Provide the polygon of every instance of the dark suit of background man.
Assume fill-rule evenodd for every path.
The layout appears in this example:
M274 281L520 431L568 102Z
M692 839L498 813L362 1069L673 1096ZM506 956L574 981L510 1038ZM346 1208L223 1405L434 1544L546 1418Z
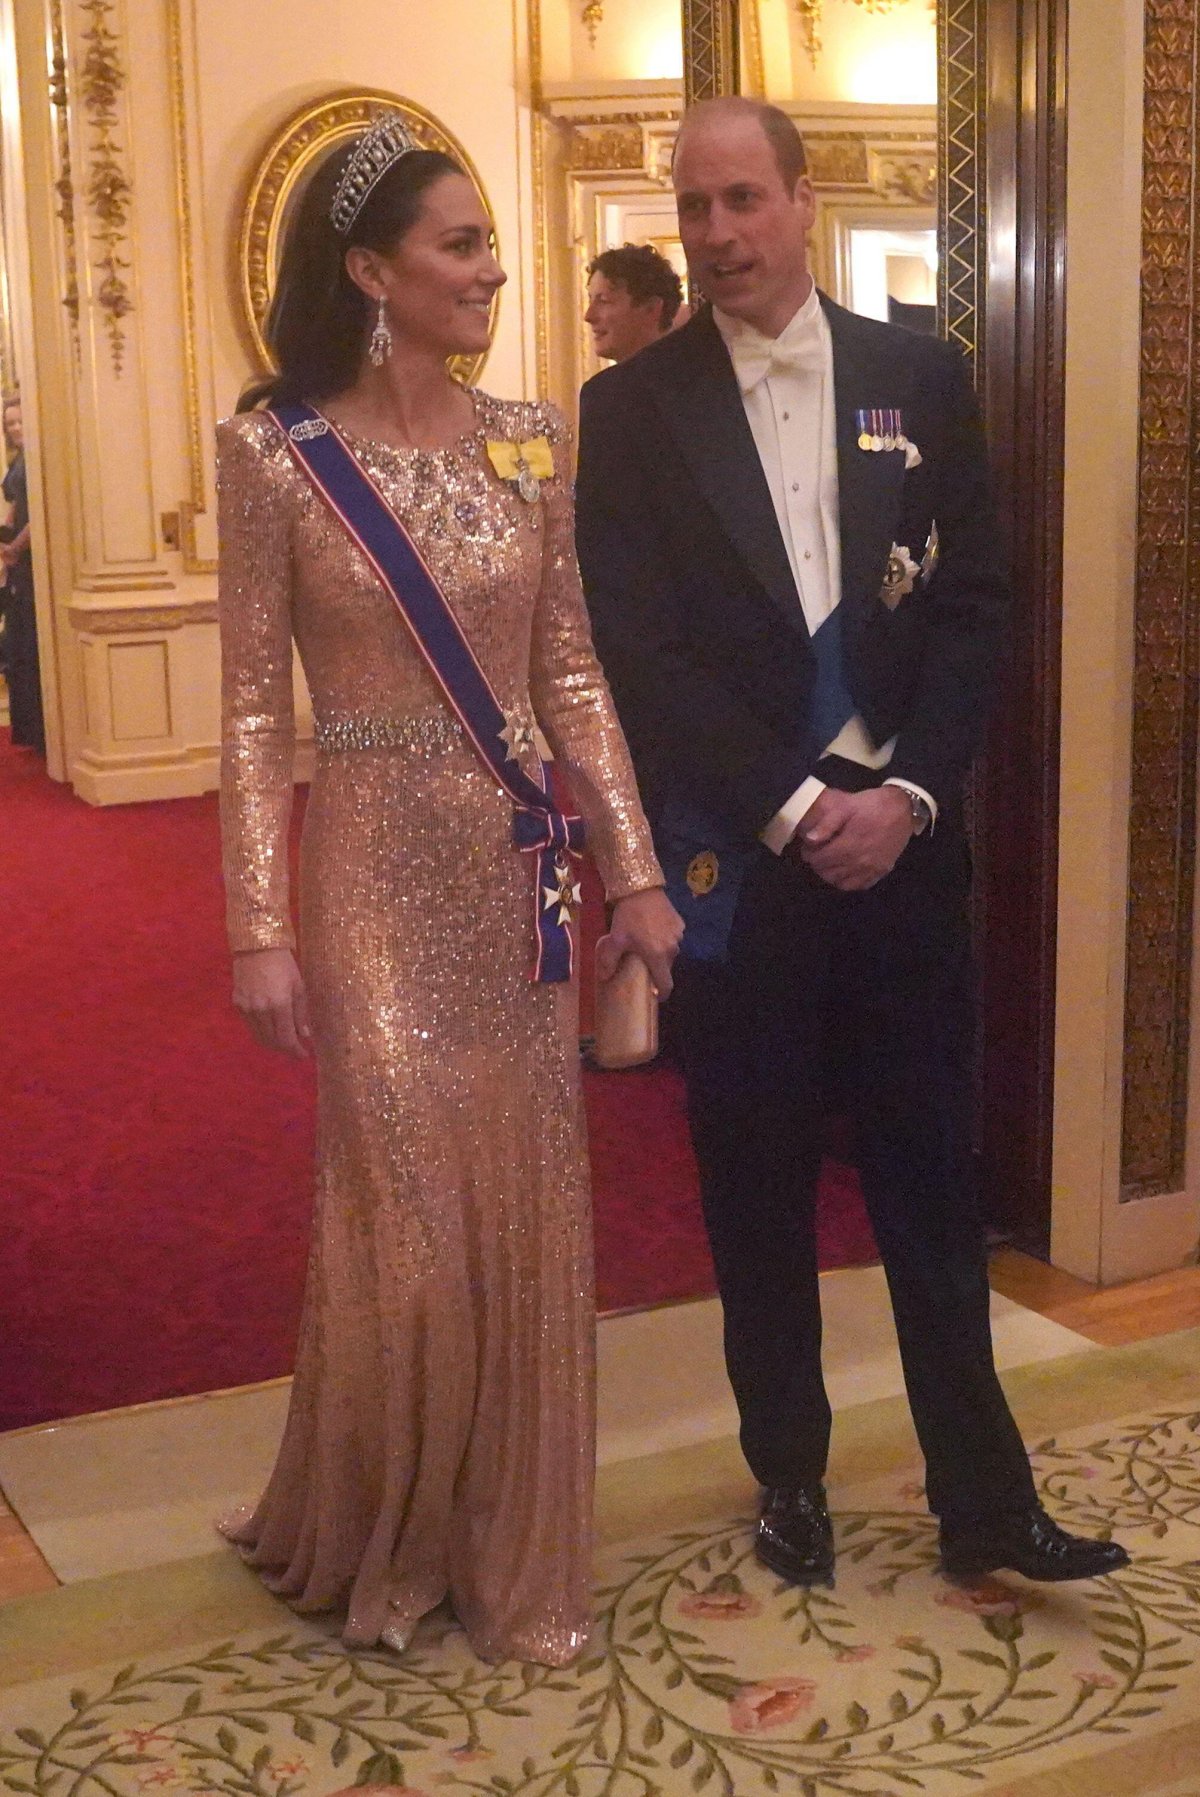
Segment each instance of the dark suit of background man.
M778 1574L802 1584L832 1576L834 1551L823 1486L831 1418L821 1373L814 1198L821 1155L822 1063L836 1061L855 1128L862 1184L886 1272L945 1570L964 1578L1005 1566L1039 1579L1094 1577L1127 1563L1120 1546L1066 1536L1038 1505L1026 1454L993 1368L984 1237L971 1192L969 1121L973 1007L961 790L998 681L1008 601L989 498L984 441L967 372L946 344L851 315L815 291L805 257L816 204L796 129L782 112L746 99L698 106L683 121L673 166L681 235L693 278L711 304L688 324L584 386L581 415L577 542L597 639L668 869L690 863L689 924L673 1003L745 1455L764 1491L756 1552ZM708 921L737 898L723 952Z

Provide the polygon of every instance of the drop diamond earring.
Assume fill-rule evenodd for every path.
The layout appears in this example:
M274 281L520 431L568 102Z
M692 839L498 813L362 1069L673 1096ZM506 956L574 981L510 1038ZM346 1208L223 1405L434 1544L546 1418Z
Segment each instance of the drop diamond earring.
M376 324L370 341L369 356L373 366L381 368L392 352L393 340L387 319L385 299L381 294Z

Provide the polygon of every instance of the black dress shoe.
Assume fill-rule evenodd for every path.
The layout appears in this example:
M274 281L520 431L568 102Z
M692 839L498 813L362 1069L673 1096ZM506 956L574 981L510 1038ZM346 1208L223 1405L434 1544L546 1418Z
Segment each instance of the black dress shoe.
M758 1561L790 1583L805 1586L833 1582L835 1564L832 1527L823 1486L810 1487L778 1487L765 1490L755 1541L755 1554Z
M1062 1582L1103 1577L1129 1565L1129 1554L1118 1543L1071 1535L1059 1527L1040 1505L1035 1504L1021 1512L968 1522L941 1523L939 1540L943 1570L952 1579L967 1579L1004 1569L1018 1572L1034 1582Z

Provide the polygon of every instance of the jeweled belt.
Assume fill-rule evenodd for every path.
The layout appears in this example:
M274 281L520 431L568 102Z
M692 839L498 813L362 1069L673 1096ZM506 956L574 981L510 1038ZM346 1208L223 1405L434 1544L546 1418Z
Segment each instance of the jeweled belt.
M442 714L400 719L353 717L317 721L315 725L315 746L322 753L376 749L398 749L416 752L452 748L466 742L465 732L457 717Z

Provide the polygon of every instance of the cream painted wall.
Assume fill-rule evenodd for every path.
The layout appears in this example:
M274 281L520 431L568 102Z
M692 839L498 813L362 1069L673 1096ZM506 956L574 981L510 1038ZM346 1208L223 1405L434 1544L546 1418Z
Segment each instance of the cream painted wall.
M545 80L598 84L639 80L681 80L683 71L681 9L678 0L602 0L602 17L595 23L594 39L584 19L583 0L540 0L547 25L545 40Z
M518 139L518 55L513 8L496 0L454 0L453 7L431 9L426 0L357 0L332 7L323 0L199 0L202 28L197 34L197 94L203 150L205 228L210 272L218 407L229 410L246 371L246 358L231 303L231 283L220 278L240 222L239 204L250 172L270 136L296 109L330 91L354 87L382 88L418 102L436 115L464 145L481 173L494 209L511 284L502 299L498 332L484 379L505 395L528 392L522 325L522 245L529 229L521 208L522 186Z
M805 26L793 0L757 0L766 93L771 100L813 103L846 102L877 105L937 104L937 52L935 14L928 0L901 0L891 12L874 13L848 0L823 0L819 23L820 46L815 62L810 54Z
M231 411L252 364L240 324L235 251L247 184L269 140L300 107L347 88L384 89L419 102L461 140L488 188L509 277L484 384L505 395L530 395L535 385L527 0L455 0L452 9L431 9L420 0L360 0L338 6L300 0L100 0L114 68L117 160L132 189L119 252L132 309L122 321L124 364L114 368L100 294L98 224L86 192L97 149L97 120L82 76L97 19L79 0L1 0L19 46L26 239L33 271L24 311L36 381L46 526L45 641L57 671L50 766L96 804L197 792L216 783L218 742L215 615L214 422ZM53 182L61 171L55 119L48 102L47 46L52 3L58 5L66 40L77 266L83 298L78 349L62 309L69 258ZM198 509L191 543L185 525L188 504ZM7 101L6 146L17 126Z

